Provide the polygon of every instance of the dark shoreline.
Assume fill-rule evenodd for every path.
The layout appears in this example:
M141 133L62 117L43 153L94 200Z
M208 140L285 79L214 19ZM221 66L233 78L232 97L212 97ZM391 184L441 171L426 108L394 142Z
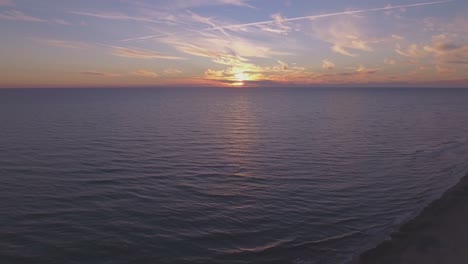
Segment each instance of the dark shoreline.
M413 219L402 225L399 230L391 235L391 239L383 242L374 248L363 253L351 262L353 264L384 264L423 263L427 264L436 263L447 263L454 264L468 263L468 173L454 186L445 192L442 197L436 200L429 205L417 216Z

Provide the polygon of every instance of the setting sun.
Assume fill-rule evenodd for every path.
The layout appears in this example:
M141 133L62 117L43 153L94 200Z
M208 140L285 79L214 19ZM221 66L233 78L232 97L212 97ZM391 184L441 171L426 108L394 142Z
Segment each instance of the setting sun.
M244 86L244 81L248 81L252 80L252 77L250 75L243 73L245 72L242 72L234 74L234 80L235 82L231 85L236 86Z
M238 82L242 82L246 80L247 80L248 76L246 74L242 73L239 73L235 74L235 77Z

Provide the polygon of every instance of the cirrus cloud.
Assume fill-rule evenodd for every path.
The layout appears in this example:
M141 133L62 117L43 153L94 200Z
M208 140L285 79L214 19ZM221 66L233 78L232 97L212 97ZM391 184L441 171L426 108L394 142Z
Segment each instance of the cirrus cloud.
M17 10L8 10L1 13L0 14L0 19L5 20L17 21L34 22L46 22L48 21L37 17L36 17L29 15Z
M161 53L147 50L131 48L115 46L112 46L112 54L116 56L129 58L142 59L160 59L177 60L184 59L184 58Z

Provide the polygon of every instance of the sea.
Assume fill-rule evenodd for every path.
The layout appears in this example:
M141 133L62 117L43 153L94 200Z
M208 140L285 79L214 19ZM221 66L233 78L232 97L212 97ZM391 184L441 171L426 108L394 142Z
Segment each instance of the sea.
M185 263L216 264L278 263L309 264L348 263L353 256L382 242L403 223L416 215L432 201L438 198L468 172L468 89L373 88L128 88L103 89L0 89L0 263L147 264Z

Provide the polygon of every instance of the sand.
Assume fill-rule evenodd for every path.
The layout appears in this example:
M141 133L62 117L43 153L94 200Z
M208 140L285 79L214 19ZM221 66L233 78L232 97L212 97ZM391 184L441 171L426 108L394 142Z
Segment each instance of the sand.
M459 183L450 189L439 199L433 202L420 213L417 217L403 225L398 232L391 235L391 239L382 243L375 248L368 251L362 254L351 263L356 264L416 264L420 263L425 264L468 264L468 174Z

